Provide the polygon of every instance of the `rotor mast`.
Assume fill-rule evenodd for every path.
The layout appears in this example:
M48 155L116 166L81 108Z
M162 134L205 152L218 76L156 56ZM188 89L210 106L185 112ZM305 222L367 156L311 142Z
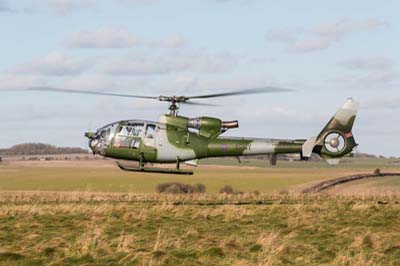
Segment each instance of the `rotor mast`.
M168 113L172 116L177 116L178 114L179 106L178 106L176 101L175 100L171 100L170 105L168 109L170 110L170 113Z

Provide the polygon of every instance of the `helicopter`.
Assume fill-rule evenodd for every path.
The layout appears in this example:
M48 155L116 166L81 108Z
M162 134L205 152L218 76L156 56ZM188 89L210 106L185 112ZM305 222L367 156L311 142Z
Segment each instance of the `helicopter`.
M229 130L240 127L238 120L224 121L218 118L205 116L191 118L178 115L180 104L209 106L211 104L192 101L219 97L236 96L250 94L285 92L292 90L275 87L269 87L193 96L149 96L80 90L76 90L46 87L33 87L26 90L36 91L83 94L148 99L169 102L169 113L161 115L158 122L143 120L123 120L107 124L94 132L85 132L84 136L89 139L88 145L92 153L108 158L117 159L116 163L122 170L129 171L150 172L193 175L193 170L180 168L180 164L184 163L188 165L197 166L199 159L214 157L236 157L250 155L267 155L271 164L276 165L278 154L299 154L302 160L308 160L314 152L331 164L335 165L339 163L340 158L352 152L358 145L353 137L352 130L359 106L352 98L348 98L345 102L317 136L313 136L306 139L283 139L226 137L220 136ZM169 168L145 166L150 163L174 163L176 168ZM135 161L139 164L134 166L117 160Z

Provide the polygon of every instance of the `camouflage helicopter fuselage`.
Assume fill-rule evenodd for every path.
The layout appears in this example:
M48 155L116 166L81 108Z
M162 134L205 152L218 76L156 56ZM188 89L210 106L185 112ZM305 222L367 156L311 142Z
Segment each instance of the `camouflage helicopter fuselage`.
M277 154L297 153L304 159L309 158L314 152L333 164L337 163L339 158L351 152L357 145L351 132L357 112L358 106L352 99L348 99L345 103L317 136L306 139L285 140L275 139L264 139L221 137L220 135L229 129L239 126L237 121L224 122L217 118L210 117L190 118L181 116L167 115L161 116L159 122L136 120L125 120L113 123L101 128L95 133L87 132L86 136L90 139L89 145L93 152L109 158L138 161L142 164L147 162L154 163L164 163L185 162L197 159L212 157L258 155L271 155L271 163L275 163Z

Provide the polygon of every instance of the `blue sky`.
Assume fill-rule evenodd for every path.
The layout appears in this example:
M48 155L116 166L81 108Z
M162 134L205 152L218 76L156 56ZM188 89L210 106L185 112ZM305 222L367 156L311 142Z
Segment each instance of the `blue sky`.
M0 0L0 29L2 33L0 71L0 147L8 147L20 142L45 142L62 146L85 146L84 132L112 121L131 118L157 120L159 114L166 111L166 104L152 101L18 91L25 88L42 85L66 88L154 95L167 94L193 94L252 88L271 85L292 88L296 92L209 100L223 106L204 109L182 107L181 113L188 116L210 115L229 120L238 118L241 128L227 133L239 136L292 138L305 138L317 134L347 97L352 97L362 105L353 133L360 145L358 151L400 157L399 145L400 82L398 59L400 55L399 3L395 1L273 1L249 0L199 0L195 1L155 0L52 0L13 1Z

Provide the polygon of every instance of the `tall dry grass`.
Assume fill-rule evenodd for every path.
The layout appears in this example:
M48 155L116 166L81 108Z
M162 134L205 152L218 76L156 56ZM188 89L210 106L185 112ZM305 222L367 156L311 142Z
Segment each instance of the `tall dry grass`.
M0 265L10 265L17 263L21 265L46 264L61 265L92 264L146 265L337 265L395 265L396 260L400 261L400 233L397 228L400 215L400 197L391 195L377 196L282 195L276 194L269 195L241 194L234 195L218 194L177 195L75 192L34 192L5 192L0 194Z

